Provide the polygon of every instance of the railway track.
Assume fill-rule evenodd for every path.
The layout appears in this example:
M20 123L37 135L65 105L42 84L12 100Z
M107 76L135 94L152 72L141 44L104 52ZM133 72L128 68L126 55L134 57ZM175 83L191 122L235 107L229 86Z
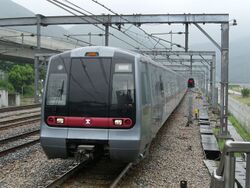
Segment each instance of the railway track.
M7 124L15 122L24 120L28 119L32 117L40 117L41 114L40 111L35 111L37 112L29 112L24 114L18 115L20 114L14 115L10 115L10 116L5 118L1 118L0 123L0 125Z
M41 111L40 110L39 108L33 108L35 109L21 110L17 111L7 112L0 113L0 118L7 119L8 119L8 116L21 116L27 114L33 113L37 113Z
M41 104L31 104L33 105L18 106L8 107L0 108L0 113L7 112L15 111L20 110L30 109L35 108L41 107Z
M0 140L0 145L3 144L5 144L12 141L16 141L17 139L21 139L29 136L38 134L40 130L39 128L28 132L27 132L13 136L7 138L1 139Z
M23 117L16 118L11 120L1 121L0 124L0 131L2 130L6 130L6 129L18 127L23 126L28 124L33 123L40 121L40 113L37 114L31 115L30 115Z
M39 142L40 141L39 134L39 129L37 129L32 131L26 132L21 134L6 138L0 140L0 157L1 157L10 153L15 152L15 151L23 148L26 147L33 145Z
M3 130L14 127L17 127L38 121L40 120L40 115L41 113L39 108L40 106L40 104L32 104L34 105L20 106L16 107L0 108L0 131Z
M30 130L22 133L18 133L16 132L21 132L20 130L16 129L11 129L14 128L19 127L31 124L32 123L39 122L41 113L40 114L40 109L36 109L41 106L39 105L41 104L36 104L32 105L15 107L4 108L0 109L0 113L2 113L0 119L0 131L3 131L3 135L6 131L11 133L11 135L15 134L14 136L10 136L6 138L1 138L0 141L0 157L16 151L25 147L38 143L40 139L39 136L39 128L33 128L30 132ZM27 109L27 111L24 110Z
M102 159L99 161L87 160L82 163L72 166L72 168L54 180L46 186L46 188L67 187L77 187L78 184L82 186L83 185L87 187L106 187L115 188L131 167L132 163L127 164L123 163L117 163L113 161L111 161L107 159Z

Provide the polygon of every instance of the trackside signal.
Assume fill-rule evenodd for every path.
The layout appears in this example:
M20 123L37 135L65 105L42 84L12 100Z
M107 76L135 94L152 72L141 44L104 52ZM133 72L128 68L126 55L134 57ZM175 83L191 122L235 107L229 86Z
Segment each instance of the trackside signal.
M193 78L189 78L188 81L188 88L194 88L195 87L195 83Z

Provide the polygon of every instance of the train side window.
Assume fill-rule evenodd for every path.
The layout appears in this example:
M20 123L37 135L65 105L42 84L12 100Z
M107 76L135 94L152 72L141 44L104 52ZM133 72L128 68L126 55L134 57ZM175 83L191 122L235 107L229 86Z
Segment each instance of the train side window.
M149 79L149 75L147 67L148 66L144 63L142 63L141 70L141 83L142 81L141 87L142 105L148 104L150 101L150 91L149 87L150 89L149 83L150 85Z
M160 86L159 84L160 88L160 91L163 92L164 92L164 85L162 80L162 76L160 74L159 78L159 82Z
M47 93L47 97L46 104L49 105L66 105L67 87L67 81L68 77L67 74L63 73L52 73L51 75L50 73L48 84Z
M157 72L154 66L152 66L150 73L151 71L151 80L152 94L152 102L153 104L157 103L157 92L158 94L157 90L157 86L156 88L157 82L157 77L156 72Z

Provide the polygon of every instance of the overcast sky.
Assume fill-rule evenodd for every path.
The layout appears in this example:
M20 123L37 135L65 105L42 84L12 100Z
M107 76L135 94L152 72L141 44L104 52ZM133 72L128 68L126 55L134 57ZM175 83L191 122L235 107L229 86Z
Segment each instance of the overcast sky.
M231 40L236 40L239 36L242 37L250 35L250 20L248 14L250 10L250 0L97 0L101 3L104 4L116 12L120 14L132 14L139 13L143 14L148 13L156 14L163 13L163 14L170 13L230 13L230 19L236 19L238 23L237 27L233 27L230 31ZM15 2L29 9L37 14L41 14L49 16L54 15L66 15L67 13L63 10L53 5L45 0L12 0ZM103 8L90 0L70 0L70 1L95 14L110 13ZM218 39L220 38L220 31L219 25L217 29L218 31L214 37ZM162 32L163 27L159 27ZM169 29L164 30L169 32ZM215 33L211 33L212 36Z
M244 13L248 13L250 6L250 1L246 0L125 0L97 0L111 8L117 12L124 14L141 13L229 13L234 18L240 16L245 17ZM12 0L17 3L37 13L48 15L66 14L65 12L53 6L45 0ZM69 0L72 2L94 13L98 14L107 12L104 9L94 3L90 0Z

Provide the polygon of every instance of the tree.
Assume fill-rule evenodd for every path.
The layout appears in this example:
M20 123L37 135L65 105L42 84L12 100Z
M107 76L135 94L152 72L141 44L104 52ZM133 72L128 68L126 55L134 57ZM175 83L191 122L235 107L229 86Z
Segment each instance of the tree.
M23 90L24 94L25 92L29 92L30 94L31 90L30 92L31 87L29 87L33 84L34 80L34 72L33 68L29 65L25 64L27 65L15 65L10 69L9 74L9 81L13 86L17 92L21 93ZM27 87L27 91L25 91L26 89Z
M241 91L242 97L248 97L250 94L250 89L246 88L243 88Z
M5 72L9 72L10 70L14 65L14 63L12 62L0 60L0 70L4 71Z
M5 80L0 80L0 89L6 90L10 93L14 93L14 91L15 91L13 86L12 85L12 84Z

